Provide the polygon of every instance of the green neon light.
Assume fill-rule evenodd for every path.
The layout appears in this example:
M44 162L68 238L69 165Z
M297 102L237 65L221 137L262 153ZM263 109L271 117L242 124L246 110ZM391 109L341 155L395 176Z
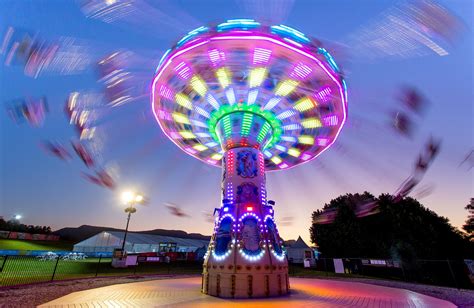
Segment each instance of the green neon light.
M248 136L250 132L251 124L252 126L253 116L255 116L251 113L244 113L244 116L242 122L241 135L244 136Z
M232 113L241 112L246 114L248 113L262 117L265 119L269 126L267 132L272 127L272 137L269 143L265 147L267 150L280 141L280 138L283 132L281 121L277 118L274 113L268 110L262 110L260 106L254 104L250 105L244 104L237 104L231 105L225 104L227 105L221 105L219 109L212 112L208 121L208 128L211 135L216 142L220 142L217 136L216 129L217 124L222 118L224 122L224 132L227 138L230 135L231 131L231 124L228 115ZM262 133L263 127L262 129L259 135ZM266 133L261 138L263 139ZM228 130L229 134L226 134Z
M230 136L231 132L231 124L229 115L226 115L223 117L224 133L226 137Z

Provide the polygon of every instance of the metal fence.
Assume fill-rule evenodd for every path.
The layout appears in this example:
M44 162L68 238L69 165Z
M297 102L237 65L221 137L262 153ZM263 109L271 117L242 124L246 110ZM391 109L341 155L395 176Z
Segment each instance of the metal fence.
M461 260L414 260L410 262L403 262L391 260L379 260L359 258L342 258L338 259L328 258L321 258L309 268L304 268L303 265L289 267L290 275L297 276L335 276L348 277L369 278L386 279L450 287L468 289L474 288L467 265ZM336 274L336 266L334 260L341 260L338 272Z
M77 259L65 259L60 256L56 256L49 258L34 256L0 256L0 287L19 285L60 280L112 276L146 275L159 274L200 274L202 271L202 262L178 262L164 263L158 262L140 263L136 266L124 268L112 268L111 263L112 259L108 257L104 257Z
M128 268L112 268L110 257L67 258L52 255L51 257L22 255L18 256L0 256L0 287L70 279L116 276L171 274L175 275L184 274L202 274L202 262L178 261L169 263L153 262L144 262ZM308 269L301 265L290 264L289 269L290 276L322 277L321 278L337 276L350 278L352 277L396 280L467 289L473 289L468 269L462 260L417 260L410 263L403 263L390 260L374 260L358 258L342 258L342 273L336 273L336 267L333 258L321 258ZM341 265L337 270L341 271Z

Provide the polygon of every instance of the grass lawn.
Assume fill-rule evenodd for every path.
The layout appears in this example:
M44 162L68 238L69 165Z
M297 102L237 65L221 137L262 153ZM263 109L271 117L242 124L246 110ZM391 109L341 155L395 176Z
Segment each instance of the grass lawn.
M64 241L32 241L24 240L4 239L0 239L0 250L43 250L54 251L63 250L70 251L73 247L73 243Z
M60 280L78 278L90 278L98 276L113 276L155 274L200 274L202 271L202 264L198 262L194 263L177 262L173 263L144 263L140 264L136 267L122 268L113 268L111 265L112 258L88 258L84 260L53 260L43 261L31 256L10 256L6 258L0 256L0 266L4 265L0 273L0 286L7 286L47 281L56 280Z

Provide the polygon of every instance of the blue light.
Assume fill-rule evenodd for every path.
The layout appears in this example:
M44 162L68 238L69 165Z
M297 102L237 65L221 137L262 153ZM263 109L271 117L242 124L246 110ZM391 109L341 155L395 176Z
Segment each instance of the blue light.
M271 29L272 33L280 35L292 39L297 42L304 43L310 43L310 40L302 33L290 27L284 25L280 25L278 26L272 26Z
M168 49L163 55L159 62L159 63L155 72L156 73L157 73L161 65L164 61L165 59L171 51L171 49Z
M186 35L177 43L177 47L179 47L193 38L197 36L197 35L208 31L208 28L203 26L200 27L191 31Z
M328 51L323 48L318 48L318 53L323 54L331 67L334 71L338 73L340 72L339 68L335 62L333 57L332 57Z
M217 31L220 32L226 30L239 29L246 30L260 27L260 23L257 22L251 19L231 19L224 23L219 24L217 27Z

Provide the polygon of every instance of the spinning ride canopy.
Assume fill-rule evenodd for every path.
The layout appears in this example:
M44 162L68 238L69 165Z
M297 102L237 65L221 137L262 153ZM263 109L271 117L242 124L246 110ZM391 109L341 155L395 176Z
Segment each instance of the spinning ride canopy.
M171 49L167 51L161 60L152 84L152 107L156 119L167 136L178 146L189 154L209 164L220 165L223 154L226 150L238 147L252 147L264 152L266 170L284 169L312 160L332 145L343 127L347 114L347 99L346 86L341 72L331 55L315 41L311 40L298 31L283 25L267 27L250 19L231 20L211 28L201 26L184 37Z

